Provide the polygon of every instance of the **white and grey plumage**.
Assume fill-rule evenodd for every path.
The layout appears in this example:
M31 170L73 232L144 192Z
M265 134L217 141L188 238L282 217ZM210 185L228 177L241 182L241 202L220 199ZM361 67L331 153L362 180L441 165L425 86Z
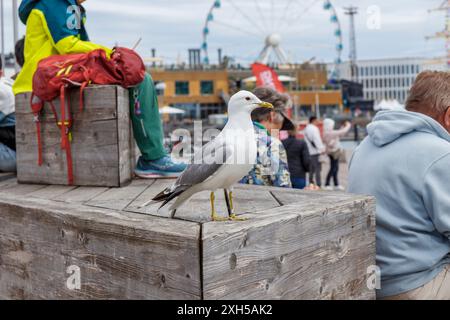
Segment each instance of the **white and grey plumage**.
M218 189L224 189L231 220L238 220L234 214L231 187L248 174L256 162L257 154L257 139L251 118L251 112L257 108L274 108L271 104L263 102L250 92L242 91L234 95L230 100L228 107L229 120L222 132L211 142L203 147L200 154L195 154L194 159L202 159L200 164L191 164L171 187L167 188L154 198L152 202L163 202L161 209L174 199L175 201L169 208L173 213L195 194L204 191L211 191L211 214L213 220L221 220L216 214L214 205L215 193Z

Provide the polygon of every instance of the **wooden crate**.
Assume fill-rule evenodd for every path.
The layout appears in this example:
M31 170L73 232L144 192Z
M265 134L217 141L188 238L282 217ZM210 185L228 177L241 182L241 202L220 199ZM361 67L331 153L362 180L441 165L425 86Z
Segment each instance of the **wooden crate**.
M95 86L86 88L84 95L84 111L79 113L79 90L70 91L69 97L74 120L72 149L74 177L75 186L96 186L117 187L122 186L130 182L134 163L134 143L132 139L129 111L129 98L127 90L116 86ZM47 103L42 115L43 165L38 167L38 148L36 127L30 105L30 93L16 96L16 112L17 160L18 182L25 183L64 185L68 185L66 158L66 152L60 148L61 135L50 107ZM55 103L55 107L59 112L59 99Z
M125 188L60 187L56 186L19 185L15 179L0 180L0 299L293 299L375 299L375 292L367 287L368 267L375 264L375 203L373 198L339 193L311 192L242 186L238 186L235 191L237 209L249 221L216 223L208 221L208 194L199 194L180 211L178 217L183 220L171 220L157 213L154 206L140 208L143 203L170 183L169 181L147 181L137 180ZM79 269L80 289L73 289L66 285L74 267ZM225 214L225 207L218 194L218 213Z

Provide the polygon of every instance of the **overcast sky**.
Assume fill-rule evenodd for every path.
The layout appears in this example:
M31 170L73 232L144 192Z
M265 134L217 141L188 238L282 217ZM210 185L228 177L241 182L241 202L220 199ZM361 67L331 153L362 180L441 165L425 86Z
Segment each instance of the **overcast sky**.
M223 5L221 9L214 12L214 22L210 27L209 43L210 57L213 62L217 60L217 48L222 47L225 54L235 58L238 62L247 63L254 60L263 47L265 36L277 28L283 39L282 46L291 59L300 62L316 57L316 61L326 62L333 61L336 56L335 47L336 41L333 35L335 27L330 21L329 12L325 12L322 7L323 1L305 0L276 0L272 6L272 0L222 0ZM88 0L84 3L88 13L87 27L92 41L111 46L117 43L124 46L132 46L141 36L143 40L138 50L143 55L149 57L151 48L156 48L158 55L164 57L167 63L173 63L178 59L187 60L187 48L199 47L202 42L202 29L213 0L192 0L188 1L172 0ZM443 12L429 13L429 9L439 6L443 0L335 0L331 2L335 5L342 26L344 46L343 59L347 61L349 53L349 29L348 16L344 15L343 8L351 4L357 4L360 14L356 17L358 57L362 59L398 57L438 57L445 55L445 40L426 41L425 36L444 30L445 20ZM8 49L12 49L11 1L5 0L6 45ZM374 6L381 11L379 27L376 24L376 15L368 13ZM25 29L21 27L22 35Z

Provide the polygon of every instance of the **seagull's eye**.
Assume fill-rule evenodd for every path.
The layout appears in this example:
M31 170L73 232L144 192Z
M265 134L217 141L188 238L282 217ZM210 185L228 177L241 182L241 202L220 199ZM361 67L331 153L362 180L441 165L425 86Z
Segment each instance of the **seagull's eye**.
M252 99L249 97L244 98L248 101L250 101Z

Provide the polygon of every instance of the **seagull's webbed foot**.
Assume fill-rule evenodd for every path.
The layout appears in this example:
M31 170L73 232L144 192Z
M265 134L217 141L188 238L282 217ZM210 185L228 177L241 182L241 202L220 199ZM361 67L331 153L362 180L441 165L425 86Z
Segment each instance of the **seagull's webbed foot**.
M237 216L235 215L237 214L234 214L230 215L228 220L230 221L239 222L247 221L249 219L245 218L241 218Z
M214 222L224 222L229 220L230 219L226 218L220 216L215 213L214 212L211 216L211 220Z
M236 215L234 210L233 195L233 191L229 191L225 189L225 197L229 211L229 216L228 220L230 221L239 222L247 221L249 219L244 218L240 218Z

